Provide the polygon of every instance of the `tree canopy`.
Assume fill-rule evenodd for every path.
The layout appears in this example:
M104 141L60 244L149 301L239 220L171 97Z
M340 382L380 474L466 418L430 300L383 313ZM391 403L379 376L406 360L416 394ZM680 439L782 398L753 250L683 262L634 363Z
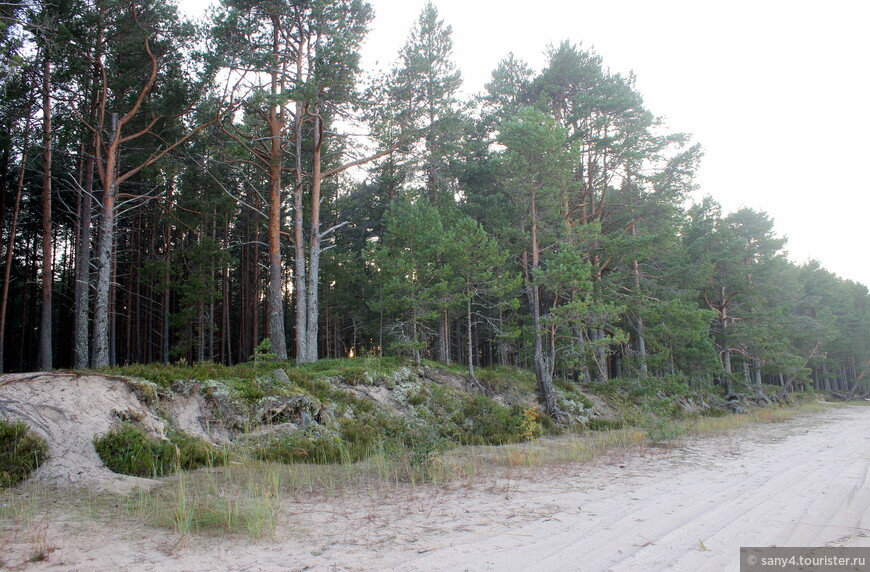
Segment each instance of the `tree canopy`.
M549 47L540 71L512 53L497 63L483 93L463 100L460 67L453 59L451 29L432 2L425 5L392 66L363 84L359 55L374 12L364 0L224 0L203 26L185 20L171 0L37 0L0 5L0 217L3 281L0 309L0 367L7 371L149 362L212 361L228 364L249 360L265 338L278 358L304 363L327 357L394 354L465 364L473 381L476 367L503 364L534 369L544 410L558 420L555 382L604 383L614 378L656 377L699 387L718 386L724 394L763 391L763 385L856 393L865 384L870 355L870 295L866 286L836 276L814 261L795 265L769 214L746 208L728 214L693 181L703 150L688 134L670 132L646 106L632 76L613 72L596 52L567 40Z

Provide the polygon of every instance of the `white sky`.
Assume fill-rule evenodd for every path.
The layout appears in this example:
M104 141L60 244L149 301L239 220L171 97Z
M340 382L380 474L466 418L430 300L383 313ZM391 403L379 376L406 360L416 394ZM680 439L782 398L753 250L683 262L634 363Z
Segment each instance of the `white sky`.
M870 285L870 259L862 257L870 203L870 183L863 171L870 163L870 32L870 3L863 0L752 0L735 0L725 3L696 0L435 0L441 18L453 28L454 60L463 73L466 94L480 92L500 60L511 50L538 71L543 64L546 47L565 39L595 49L614 72L636 72L637 86L651 112L664 117L672 131L690 132L706 151L697 180L701 187L695 197L711 194L729 212L744 206L768 212L774 219L778 233L789 237L788 250L796 263L813 257L838 275ZM376 15L364 48L363 65L370 71L391 66L426 0L370 0ZM202 15L210 0L180 0L182 7L192 15Z

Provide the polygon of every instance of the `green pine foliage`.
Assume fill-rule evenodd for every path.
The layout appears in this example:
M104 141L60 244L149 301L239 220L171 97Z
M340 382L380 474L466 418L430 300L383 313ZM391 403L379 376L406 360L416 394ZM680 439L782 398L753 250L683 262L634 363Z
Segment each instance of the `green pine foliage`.
M272 369L313 362L292 372L290 390L328 396L331 384L369 385L380 360L439 361L486 391L492 371L500 367L533 371L543 405L558 418L552 386L630 380L760 398L809 389L853 397L870 391L870 293L865 286L836 276L814 261L794 264L770 214L745 208L729 214L695 182L702 149L688 134L671 132L645 103L632 75L613 70L596 51L569 40L553 44L538 69L511 53L497 63L481 94L466 99L449 26L432 2L424 4L394 62L369 78L361 77L361 49L375 12L365 0L260 2L225 0L202 26L186 21L171 2L105 2L9 4L0 19L0 186L4 197L2 219L5 323L0 324L0 364L5 372L34 370L42 303L34 289L40 266L41 210L42 95L37 84L46 62L51 66L53 234L58 244L52 331L55 349L74 331L76 353L56 351L54 367L69 367L98 352L91 364L131 364L129 372L156 382L149 395L185 382L221 379L250 406L268 394ZM119 174L113 209L98 208L110 173ZM334 458L327 440L300 449ZM120 145L109 155L114 120L122 123ZM360 357L367 368L333 360Z

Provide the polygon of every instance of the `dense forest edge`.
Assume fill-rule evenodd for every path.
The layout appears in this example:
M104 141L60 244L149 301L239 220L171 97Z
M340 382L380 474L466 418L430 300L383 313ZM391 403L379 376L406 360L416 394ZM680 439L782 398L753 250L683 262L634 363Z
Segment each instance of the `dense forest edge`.
M592 50L567 41L548 47L544 69L534 70L513 53L498 63L482 94L462 100L462 78L452 57L451 30L431 3L424 8L391 68L368 78L359 68L361 46L374 13L364 0L259 3L225 0L201 22L186 21L171 1L46 0L0 4L0 218L3 278L0 299L0 368L5 372L140 368L188 378L200 368L256 368L275 361L292 381L311 368L396 360L414 369L435 362L468 380L473 394L489 400L493 372L507 367L523 380L531 374L543 425L570 426L578 422L565 394L588 387L637 386L650 395L715 395L725 402L781 400L796 391L852 398L870 393L870 293L865 285L842 279L813 262L794 264L769 214L746 208L726 214L712 197L699 196L693 179L703 152L688 134L672 132L646 107L631 75L616 73Z

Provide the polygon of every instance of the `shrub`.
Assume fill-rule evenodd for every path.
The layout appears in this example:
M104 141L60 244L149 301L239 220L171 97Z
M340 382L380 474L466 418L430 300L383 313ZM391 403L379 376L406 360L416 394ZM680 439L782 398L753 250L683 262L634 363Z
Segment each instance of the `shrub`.
M603 431L620 429L623 427L623 423L618 420L611 420L599 418L590 418L587 423L587 429L594 431Z
M201 439L176 431L170 432L166 441L150 437L141 428L129 423L125 423L102 436L95 438L94 445L101 459L110 470L117 473L145 477L163 476L177 470L188 470L222 463L223 459L214 447Z
M353 457L362 458L365 454L381 437L381 427L378 419L370 419L374 416L365 416L365 418L357 420L343 419L339 421L341 439L345 442L352 448L360 452Z
M165 470L160 461L160 454L155 440L150 439L141 429L130 424L124 424L119 428L111 430L106 434L94 440L95 449L107 468L117 473L139 476L155 476L164 474Z
M42 438L32 433L26 424L20 421L10 422L0 420L0 489L13 486L25 480L31 472L38 468L44 461L47 455L47 445Z
M480 445L499 445L519 441L523 432L523 409L518 406L511 408L502 405L482 395L477 395L465 400L460 411L453 419L463 432L456 436L456 440L462 443Z
M174 447L178 448L177 454L178 459L172 458L173 462L179 461L179 468L186 470L192 470L200 467L224 464L224 460L219 450L209 443L202 439L182 432L173 430L169 432L168 436L170 445L173 447L172 454L176 454ZM163 445L165 448L165 442L161 442Z
M409 477L413 482L418 478L425 480L433 477L437 462L441 455L448 447L448 443L433 432L421 427L410 431L404 453L407 457L410 472Z
M659 444L674 440L685 433L685 428L669 419L663 419L653 418L643 425L647 435L654 444Z
M699 412L700 416L704 417L708 417L715 418L724 417L730 415L728 411L722 408L716 407L709 407L704 409Z
M541 435L542 429L540 422L541 413L537 406L532 406L523 410L522 420L521 425L522 431L520 436L522 440L533 440Z
M343 453L345 458L347 449L339 437L335 435L315 435L299 433L295 433L271 439L254 448L254 456L260 460L278 462L289 464L296 463L305 463L326 464L339 462L343 460Z

